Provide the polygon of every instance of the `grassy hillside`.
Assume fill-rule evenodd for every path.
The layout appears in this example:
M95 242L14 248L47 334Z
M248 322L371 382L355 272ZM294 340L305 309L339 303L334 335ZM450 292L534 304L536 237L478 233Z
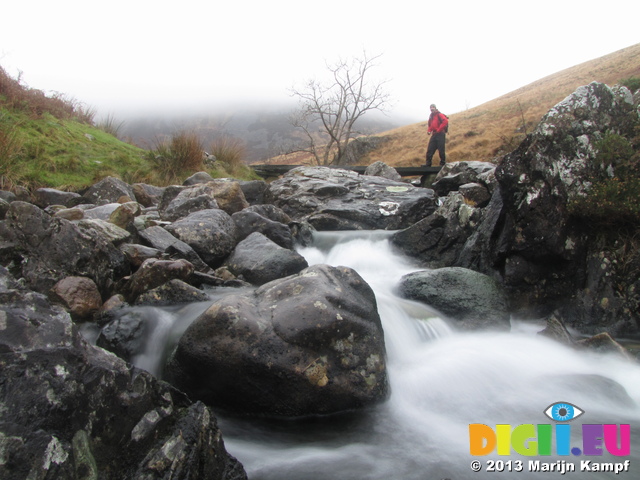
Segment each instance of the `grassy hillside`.
M13 79L0 66L0 188L11 189L19 186L30 189L47 186L70 190L83 188L108 175L114 175L126 180L143 179L153 170L144 158L144 151L121 141L93 125L94 112L77 101L60 94L47 95L42 91L30 88L22 83L20 78Z
M218 153L219 162L211 169L204 164L203 149L196 136L185 132L179 132L151 152L121 141L109 132L114 125L95 125L93 121L94 112L74 100L58 94L50 96L22 84L21 80L12 78L0 67L0 189L10 190L20 187L30 190L42 187L51 187L63 190L77 191L89 186L107 176L117 177L129 183L144 182L159 185L179 183L196 171L207 170L213 177L234 176L238 178L257 178L243 163L237 152L223 145Z
M624 79L640 76L640 43L597 59L580 64L544 78L484 104L450 116L450 126L447 141L447 162L470 160L492 161L495 157L510 151L533 129L548 110L571 93L578 87L596 81L613 85ZM424 164L428 139L426 121L391 130L378 136L388 137L388 141L365 157L361 163L366 165L379 160L394 166L413 166Z
M57 118L49 113L45 113L35 118L22 111L13 111L0 107L0 154L2 158L2 166L0 167L1 187L5 189L20 186L31 189L46 186L64 189L77 189L88 186L106 176L116 176L126 181L139 181L149 176L150 166L144 159L144 151L138 148L120 141L116 138L93 126L73 119L63 119Z
M448 162L477 160L482 161L491 161L500 156L511 151L530 133L549 110L580 86L596 81L611 85L632 77L640 77L640 43L597 59L583 63L546 77L496 99L460 113L442 112L449 115L450 126L446 144ZM380 160L392 166L417 166L425 163L425 156L429 138L427 134L427 122L425 117L425 121L398 128L375 135L386 139L379 147L360 159L359 165L367 165ZM284 164L312 164L311 156L303 152L273 158L267 163Z

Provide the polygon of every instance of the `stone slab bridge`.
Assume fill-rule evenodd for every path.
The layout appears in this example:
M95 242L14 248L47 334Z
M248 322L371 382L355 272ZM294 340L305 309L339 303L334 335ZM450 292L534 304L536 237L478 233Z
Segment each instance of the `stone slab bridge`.
M255 164L250 166L258 175L264 178L277 177L284 174L289 171L303 165L287 165L265 164ZM404 177L413 176L420 176L437 174L442 167L438 166L427 167L425 166L417 166L415 167L394 167L398 174ZM367 166L346 166L328 166L331 168L344 169L354 171L360 174L364 174Z

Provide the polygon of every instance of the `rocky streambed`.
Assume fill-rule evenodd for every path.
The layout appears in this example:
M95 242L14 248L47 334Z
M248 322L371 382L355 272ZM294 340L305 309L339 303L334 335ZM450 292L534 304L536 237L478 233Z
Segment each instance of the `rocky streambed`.
M399 181L393 170L378 164L364 175L336 169L301 167L273 182L214 179L202 171L178 185L163 188L108 178L79 193L54 190L0 192L0 399L0 473L3 478L247 478L241 463L227 453L216 421L215 408L244 415L293 416L324 415L388 405L393 383L389 376L389 347L378 294L355 267L310 263L300 251L314 242L314 231L388 231L389 247L415 265L398 280L393 295L435 309L458 331L508 331L514 318L548 320L547 335L575 347L577 334L600 334L591 343L628 359L629 355L611 337L637 335L640 287L637 250L627 251L622 268L617 247L570 216L566 202L589 191L589 161L596 155L594 144L609 130L629 134L638 117L638 101L626 89L591 83L553 108L517 150L494 163L462 161L445 166L430 189ZM200 302L212 302L187 329L164 368L164 381L130 364L149 333L149 326L130 309L137 306L167 307ZM94 346L78 330L90 321L101 330ZM229 294L214 302L210 292L223 288Z

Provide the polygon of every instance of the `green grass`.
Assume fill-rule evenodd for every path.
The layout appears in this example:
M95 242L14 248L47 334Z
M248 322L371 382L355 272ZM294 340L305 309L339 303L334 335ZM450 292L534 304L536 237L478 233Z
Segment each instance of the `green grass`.
M70 190L80 189L89 186L104 177L110 175L137 181L149 180L153 178L151 166L144 159L144 150L120 141L114 137L91 125L68 119L58 119L47 112L36 118L25 112L8 110L0 107L0 130L10 133L0 139L0 162L0 173L3 188L19 186L32 189L46 186Z
M193 161L194 155L191 150L191 161L186 161L183 150L178 150L178 169L174 163L159 161L158 158L166 158L161 146L155 151L145 150L124 142L94 126L69 119L58 119L46 112L36 119L26 112L8 110L0 106L0 189L10 190L16 187L23 187L32 190L42 187L48 187L71 191L78 191L95 183L106 176L117 177L128 183L144 182L160 186L179 184L196 171L206 170L214 178L233 176L239 179L256 179L260 178L248 167L236 164L232 170L224 163L212 168L203 165L201 161ZM175 147L181 146L180 140L186 135L182 133L177 138Z
M203 164L203 149L196 135L190 132L179 132L165 144L158 145L157 150L149 152L115 138L121 125L112 116L96 126L94 122L95 111L74 100L59 94L48 96L43 92L24 85L20 78L14 79L0 66L0 189L11 190L20 187L30 190L46 187L75 191L88 187L107 176L117 177L128 183L142 182L160 186L178 183L197 171L204 170L216 179L232 173L236 179L255 179L259 178L248 166L239 165L231 172L227 165L209 168Z

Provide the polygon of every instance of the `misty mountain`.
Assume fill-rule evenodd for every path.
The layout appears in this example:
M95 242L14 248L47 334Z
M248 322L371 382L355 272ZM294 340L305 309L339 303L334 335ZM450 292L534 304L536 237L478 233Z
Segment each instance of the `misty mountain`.
M212 143L218 139L227 138L240 140L244 144L247 163L259 163L271 157L290 151L294 146L305 140L302 134L292 126L289 119L294 109L278 108L269 109L258 109L240 108L223 112L187 115L153 114L127 119L120 129L119 136L129 142L146 149L153 149L161 142L179 132L193 132L199 136L205 150L209 150ZM357 123L358 132L362 134L374 134L392 129L404 124L401 119L390 118L377 112L372 112Z

